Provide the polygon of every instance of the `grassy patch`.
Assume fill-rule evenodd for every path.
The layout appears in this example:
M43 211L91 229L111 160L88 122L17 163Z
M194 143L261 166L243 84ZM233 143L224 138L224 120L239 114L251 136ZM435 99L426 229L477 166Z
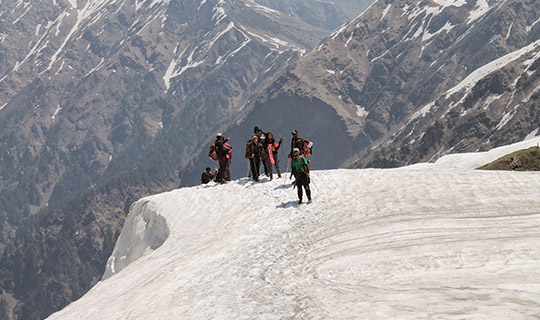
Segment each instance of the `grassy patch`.
M540 148L536 147L531 147L531 148L518 151L504 156L500 158L495 161L481 167L477 168L483 170L503 170L526 171L540 171Z

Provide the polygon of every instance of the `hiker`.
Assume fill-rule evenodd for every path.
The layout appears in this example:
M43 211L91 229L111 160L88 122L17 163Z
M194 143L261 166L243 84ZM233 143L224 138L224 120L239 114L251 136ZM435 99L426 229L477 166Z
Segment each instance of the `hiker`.
M251 156L251 152L249 151L250 147L250 145L252 142L252 137L249 137L251 138L247 140L246 145L246 156L245 156L248 161L247 164L247 168L248 178L252 178L251 163L252 161L250 157ZM259 143L261 140L262 130L261 130L256 126L255 125L253 132L254 130L254 135L257 136ZM261 158L255 160L260 162L260 159ZM258 164L260 168L260 163Z
M312 154L313 144L313 142L308 141L310 140L300 138L297 130L292 130L291 151L288 157L291 158L293 153L293 148L297 148L299 149L301 154L305 157L307 157Z
M217 177L214 179L218 182L223 184L231 180L229 166L230 166L231 158L232 147L228 142L230 138L225 139L221 133L216 134L216 140L214 144L217 153L219 158L219 169Z
M290 159L293 155L293 152L294 148L297 148L301 154L304 154L304 145L305 147L304 141L300 136L299 138L298 131L296 130L292 130L291 135L292 133L291 148L291 152L289 153L289 157Z
M265 134L263 133L262 129L261 129L256 126L254 128L254 135L256 135L257 136L260 143L262 143L265 138Z
M310 181L309 172L309 167L308 160L304 156L300 154L299 148L293 148L292 172L290 178L294 175L295 176L295 180L294 184L297 188L297 190L299 201L298 203L301 204L303 197L303 192L302 188L304 188L308 199L308 203L311 203L311 193L309 185Z
M251 175L254 181L259 181L260 162L261 156L263 150L258 138L255 134L251 140L246 146L246 152L245 157L249 160L250 164Z
M215 177L215 176L212 172L210 168L211 167L206 167L205 171L202 173L201 178L201 182L202 184L206 184L213 180Z
M258 138L259 143L264 147L266 147L267 143L266 139L268 135L264 133L261 129L256 126L254 128L254 133ZM264 169L265 175L269 177L270 175L269 176L270 171L268 163L268 156L266 152L262 152L264 153L261 153L261 157L260 161L262 161Z
M281 178L281 174L279 166L278 150L281 145L283 141L280 135L280 142L275 141L272 133L268 131L266 138L265 142L266 142L264 149L268 156L267 158L266 156L268 168L270 180L272 180L273 176L272 167L274 165L279 178Z

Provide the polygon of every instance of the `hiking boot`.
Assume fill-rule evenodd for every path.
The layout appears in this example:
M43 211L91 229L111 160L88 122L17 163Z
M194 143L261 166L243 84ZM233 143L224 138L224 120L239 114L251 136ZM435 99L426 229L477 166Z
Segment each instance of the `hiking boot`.
M301 198L298 202L298 204L302 204L302 200Z
M310 198L307 203L309 204L313 202L312 201Z

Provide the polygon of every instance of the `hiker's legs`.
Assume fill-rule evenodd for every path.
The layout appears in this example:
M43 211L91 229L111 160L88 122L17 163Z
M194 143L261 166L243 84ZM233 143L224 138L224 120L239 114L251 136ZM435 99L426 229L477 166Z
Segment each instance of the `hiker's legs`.
M224 158L220 158L219 161L219 170L217 182L224 183L226 180L227 173L227 169L228 159Z
M269 176L268 162L267 159L263 158L262 160L264 168L265 175L268 176Z
M311 200L311 192L310 187L308 182L306 181L305 185L304 183L304 189L305 187L306 194L308 198L308 200Z
M268 158L267 163L268 171L268 175L270 178L271 181L273 177L272 163L271 165L271 163Z
M302 201L303 196L303 192L302 188L301 181L300 182L297 178L296 184L298 197L300 202L301 201Z
M277 155L273 158L275 159L275 164L274 164L279 178L281 178L281 172L279 166L279 161Z
M254 158L252 158L250 159L251 173L253 180L258 181L259 178L259 174L257 166L257 162L259 162Z
M230 170L230 165L231 159L226 159L226 163L225 178L226 181L231 181Z

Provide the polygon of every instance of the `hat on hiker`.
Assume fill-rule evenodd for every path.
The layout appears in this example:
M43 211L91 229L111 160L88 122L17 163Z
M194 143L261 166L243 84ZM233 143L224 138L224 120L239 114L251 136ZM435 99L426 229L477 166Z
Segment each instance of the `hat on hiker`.
M300 152L299 148L294 148L293 151L294 154L296 152L300 153Z
M259 138L255 135L251 138L253 139L257 139Z
M223 136L222 133L217 133L216 137L222 137Z
M298 134L297 130L292 130L291 134L293 135L297 135Z

